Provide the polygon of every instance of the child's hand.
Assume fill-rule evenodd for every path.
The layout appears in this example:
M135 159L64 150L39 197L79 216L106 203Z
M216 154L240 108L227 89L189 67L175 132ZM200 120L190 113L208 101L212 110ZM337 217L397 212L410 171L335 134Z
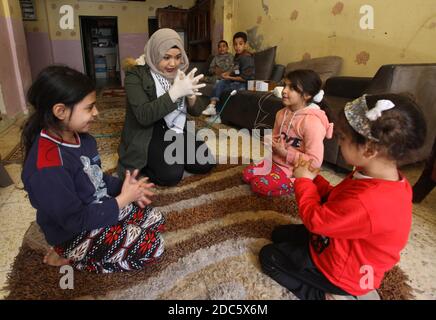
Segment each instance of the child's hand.
M139 173L139 170L135 170L131 177L131 183L137 183L141 184L144 191L143 197L139 200L136 201L136 203L139 207L143 209L144 208L148 205L150 205L152 201L148 198L154 196L154 192L153 194L149 189L154 187L155 185L152 183L147 183L149 178L148 177L144 177L138 181L137 177Z
M312 165L313 159L312 159L308 161L304 160L300 155L298 159L297 163L295 163L293 174L295 178L307 178L312 180L319 174L320 170L319 168L314 168Z
M152 202L146 197L153 194L147 190L146 184L142 181L137 181L136 176L132 179L130 171L126 171L126 177L124 181L120 195L116 197L119 208L122 208L130 204L130 203L139 201Z
M279 142L281 139L281 135L279 134L275 134L277 135L272 135L271 138L273 141Z
M274 140L277 140L278 135L265 135L264 137L264 141L263 141L265 146L267 146L271 148Z
M280 137L273 137L272 143L272 147L273 153L281 157L282 158L286 159L287 155L286 145L284 140L279 136Z
M221 74L221 78L225 80L231 80L232 77L230 77L230 72L225 72Z
M220 76L224 73L224 70L219 67L216 66L215 69L215 75Z

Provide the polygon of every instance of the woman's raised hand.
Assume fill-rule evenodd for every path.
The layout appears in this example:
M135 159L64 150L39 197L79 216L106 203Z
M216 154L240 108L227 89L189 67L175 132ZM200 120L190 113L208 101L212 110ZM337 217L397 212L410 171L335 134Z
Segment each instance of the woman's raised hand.
M199 81L205 76L202 74L195 76L198 68L194 68L187 76L183 71L178 70L172 86L169 91L169 94L173 102L176 102L179 98L187 96L200 95L199 89L205 87L207 84L199 84Z

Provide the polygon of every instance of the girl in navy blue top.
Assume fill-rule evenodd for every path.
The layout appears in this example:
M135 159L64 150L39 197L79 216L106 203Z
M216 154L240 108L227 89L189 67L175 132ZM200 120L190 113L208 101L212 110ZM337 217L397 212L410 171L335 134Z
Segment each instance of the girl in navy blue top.
M127 172L124 182L116 178L103 173L95 139L87 133L98 114L95 89L91 80L81 73L66 66L50 66L42 71L28 92L28 99L34 110L23 129L22 138L24 153L24 164L22 179L32 205L37 209L37 222L41 228L49 244L53 247L44 258L45 263L55 266L71 264L79 270L101 273L119 272L140 269L153 262L163 254L163 241L160 233L163 229L164 219L160 213L149 206L152 193L149 189L154 186L147 182L147 178L137 179L138 170L132 173Z

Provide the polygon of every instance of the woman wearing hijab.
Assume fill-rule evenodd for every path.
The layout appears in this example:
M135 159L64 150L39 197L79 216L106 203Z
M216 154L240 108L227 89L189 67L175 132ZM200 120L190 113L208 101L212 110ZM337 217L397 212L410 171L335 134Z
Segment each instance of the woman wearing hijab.
M204 174L210 171L214 166L214 161L203 141L196 141L194 133L186 130L186 114L200 114L201 106L197 106L197 95L202 95L198 90L206 85L198 83L203 75L195 76L196 68L188 74L184 74L190 65L180 37L173 29L160 29L151 36L145 47L143 55L135 61L135 65L126 71L125 88L127 95L127 105L125 121L120 144L118 151L119 157L117 172L122 179L125 175L126 170L140 169L142 175L149 177L152 182L161 186L173 186L179 183L183 176L185 170L194 174ZM198 161L197 156L193 160L193 151L197 155L197 149L207 161ZM196 150L190 149L191 144Z

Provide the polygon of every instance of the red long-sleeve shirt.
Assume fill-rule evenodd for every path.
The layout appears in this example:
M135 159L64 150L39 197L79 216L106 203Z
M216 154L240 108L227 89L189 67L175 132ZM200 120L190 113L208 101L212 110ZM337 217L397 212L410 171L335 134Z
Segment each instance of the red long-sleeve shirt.
M412 190L408 181L403 177L397 182L378 179L357 179L351 174L334 188L320 175L313 180L302 178L296 179L294 188L300 216L305 226L311 233L330 238L327 247L319 254L311 244L310 248L312 259L317 267L333 284L351 294L357 296L365 294L380 285L385 273L398 263L401 251L406 245L410 233L412 218ZM373 287L371 283L371 270L373 270Z

